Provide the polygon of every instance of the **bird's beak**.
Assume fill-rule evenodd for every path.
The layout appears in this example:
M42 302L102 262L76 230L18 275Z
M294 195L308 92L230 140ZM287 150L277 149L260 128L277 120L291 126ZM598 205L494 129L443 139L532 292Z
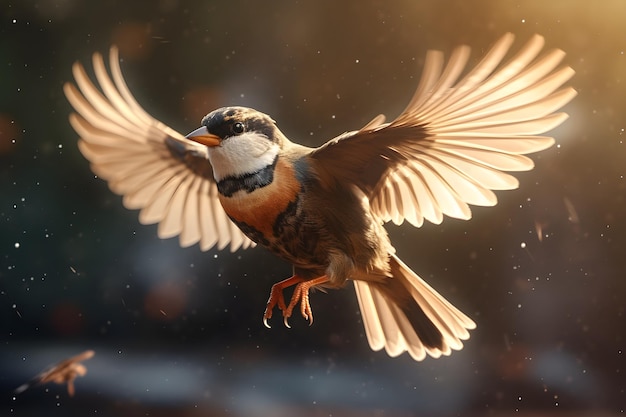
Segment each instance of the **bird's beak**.
M209 147L213 147L219 145L221 140L218 136L213 134L209 133L206 127L203 126L199 128L186 135L186 138Z

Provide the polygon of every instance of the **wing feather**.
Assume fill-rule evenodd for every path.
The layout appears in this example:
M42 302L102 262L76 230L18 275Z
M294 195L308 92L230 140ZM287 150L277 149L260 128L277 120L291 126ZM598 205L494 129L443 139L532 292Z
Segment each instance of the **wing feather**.
M172 194L166 210L164 210L165 214L164 218L159 222L158 233L159 237L164 239L180 235L182 236L184 221L183 217L185 204L190 192L190 187L193 181L193 175L185 175L183 176L179 176L180 180Z
M184 211L182 215L182 230L180 234L180 245L183 247L188 247L200 241L202 236L201 233L200 220L202 213L199 209L199 195L201 183L205 180L200 177L194 176L187 195L184 206Z
M167 172L166 179L157 192L153 193L150 200L145 207L140 211L139 220L142 224L147 224L160 223L167 216L170 203L173 196L184 177L180 175L180 171L174 168L170 168ZM163 230L159 224L158 233L160 237Z
M205 251L213 247L217 243L218 237L218 233L216 224L217 220L216 216L210 216L204 215L199 217L201 230L200 249ZM208 180L204 179L200 187L199 204L199 213L210 213L215 211L213 205L217 197L213 194L214 183Z
M417 173L419 169L418 165L412 164L413 168L413 172L416 172L412 183L415 191L414 195L418 202L418 208L423 218L435 224L439 224L442 222L443 218L442 212L436 203L436 199L429 187L428 187L425 179L421 173ZM392 211L393 207L389 210Z
M180 168L175 166L167 167L164 168L160 162L146 169L146 173L154 172L153 176L149 177L139 176L134 176L132 181L128 181L126 176L120 180L120 185L115 187L124 189L132 186L133 190L129 190L124 194L123 202L124 206L129 209L141 209L147 207L156 197L160 191L171 178L179 174ZM142 224L151 224L155 222L149 222L145 219Z

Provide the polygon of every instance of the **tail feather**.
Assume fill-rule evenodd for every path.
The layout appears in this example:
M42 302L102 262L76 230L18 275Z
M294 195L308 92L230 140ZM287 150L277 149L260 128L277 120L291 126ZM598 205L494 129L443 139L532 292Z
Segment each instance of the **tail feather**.
M384 348L390 356L395 357L406 351L417 361L423 360L427 354L435 358L450 354L452 350L460 350L463 346L462 341L469 338L469 330L477 327L474 322L445 299L417 275L397 257L391 253L390 257L391 277L383 282L354 280L354 284L365 328L367 338L371 348L376 351Z

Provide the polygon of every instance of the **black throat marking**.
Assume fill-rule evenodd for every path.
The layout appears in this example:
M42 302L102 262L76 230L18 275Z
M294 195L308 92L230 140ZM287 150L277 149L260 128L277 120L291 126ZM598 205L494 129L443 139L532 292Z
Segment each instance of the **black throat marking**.
M274 172L278 158L278 154L271 164L254 173L245 174L240 176L232 176L224 178L217 183L217 187L220 194L226 197L230 197L238 191L244 190L248 193L250 193L257 189L261 188L270 184L273 182Z

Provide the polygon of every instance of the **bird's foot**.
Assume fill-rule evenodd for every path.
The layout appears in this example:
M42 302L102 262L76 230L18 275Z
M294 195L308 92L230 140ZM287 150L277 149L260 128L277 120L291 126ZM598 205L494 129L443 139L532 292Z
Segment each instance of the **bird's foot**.
M283 290L288 287L304 281L301 277L294 275L294 276L277 283L272 286L270 294L263 317L263 323L267 328L271 328L268 321L272 316L273 310L277 305L284 315L287 308L283 294ZM285 326L290 327L287 322L285 318Z
M286 327L290 327L288 323L288 318L291 317L293 310L298 302L300 302L300 312L304 319L309 321L309 325L312 325L313 321L313 315L309 300L309 290L313 287L328 282L328 279L325 275L308 281L301 282L295 287L293 295L289 305L285 310L283 310L284 323Z

